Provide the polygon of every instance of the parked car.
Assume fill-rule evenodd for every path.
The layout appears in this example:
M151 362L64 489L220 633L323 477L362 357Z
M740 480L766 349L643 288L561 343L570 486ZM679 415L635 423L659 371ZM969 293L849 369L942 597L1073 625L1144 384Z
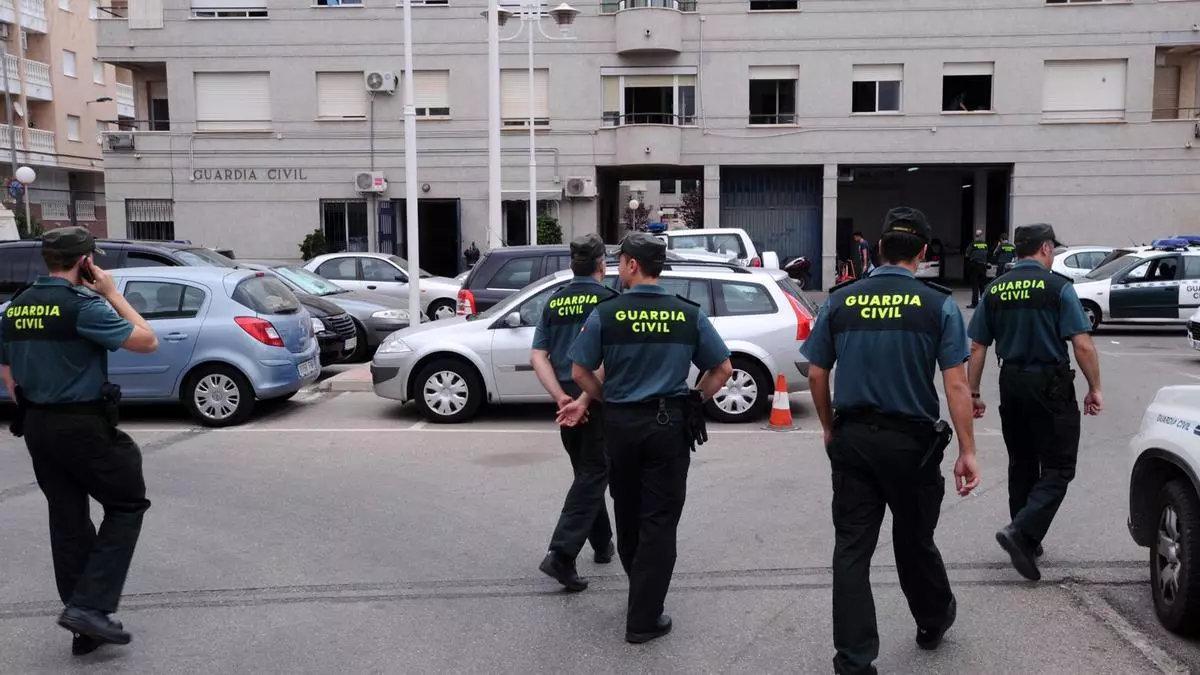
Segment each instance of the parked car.
M317 256L305 264L304 268L347 289L363 291L374 291L404 300L408 298L409 289L408 262L399 256L377 253L343 252ZM420 276L421 310L431 319L440 319L454 316L460 285L453 279L432 275L421 269Z
M1188 635L1200 634L1200 478L1200 385L1164 387L1160 389L1144 415L1139 432L1132 438L1128 528L1133 539L1138 545L1149 548L1150 591L1156 613L1161 623L1172 632Z
M944 246L940 239L934 239L930 244L928 248L926 258L919 263L915 277L925 279L938 279L942 278L944 271L942 265L942 261L944 254Z
M1187 325L1188 331L1187 337L1190 345L1194 349L1200 351L1200 307L1191 316Z
M169 242L122 240L100 240L96 243L100 250L95 255L96 262L102 269L109 270L131 267L196 266L234 267L236 263L231 259L211 249L184 242ZM0 242L0 302L9 300L13 294L47 272L41 253L42 242L38 239Z
M318 377L320 371L319 354L309 314L283 282L261 272L229 268L172 268L121 268L112 273L126 300L148 321L159 339L159 349L146 355L120 349L107 357L110 380L121 387L124 403L182 403L201 425L219 427L238 424L247 420L259 400L287 398Z
M530 285L479 314L408 328L391 335L379 348L371 365L375 394L404 402L414 400L421 414L429 421L451 423L470 420L484 402L501 403L550 401L529 364L534 327L549 296L572 277L570 271L559 271ZM722 422L744 422L758 418L770 408L776 374L784 374L789 391L806 390L808 365L798 351L809 334L818 309L782 270L754 270L737 266L670 263L659 282L664 288L700 304L732 351L733 376L707 407L710 415ZM614 269L605 282L614 287L618 281Z
M406 300L370 291L353 291L342 287L301 267L282 265L243 264L242 267L271 272L283 281L303 302L306 296L314 298L339 309L350 317L356 338L345 360L357 362L368 359L386 336L408 326L411 321Z
M1167 248L1138 248L1096 268L1075 284L1075 289L1095 329L1103 323L1184 324L1200 304L1200 249L1171 247Z
M738 228L713 228L709 229L689 229L669 230L656 235L666 240L669 249L683 255L692 252L707 252L712 254L731 255L734 262L744 266L775 268L780 267L778 255L773 251L760 252L745 230Z
M1073 246L1056 250L1051 270L1077 281L1083 278L1100 264L1114 249L1110 247L1096 246Z

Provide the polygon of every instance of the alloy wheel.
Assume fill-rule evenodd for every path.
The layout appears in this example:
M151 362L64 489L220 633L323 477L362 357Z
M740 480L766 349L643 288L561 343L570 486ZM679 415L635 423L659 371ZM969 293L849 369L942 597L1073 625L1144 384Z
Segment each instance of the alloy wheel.
M1156 563L1158 567L1158 593L1165 604L1173 604L1179 597L1179 581L1182 571L1183 562L1179 553L1182 547L1182 536L1180 531L1178 514L1174 506L1168 504L1163 510L1159 523L1156 547Z
M194 402L199 412L207 418L218 421L227 419L236 413L241 402L242 394L234 380L228 376L220 373L212 373L200 379L194 390Z
M440 415L447 416L453 415L461 411L467 404L469 389L467 383L462 376L455 372L447 370L443 370L435 373L426 380L423 389L424 400L429 409Z

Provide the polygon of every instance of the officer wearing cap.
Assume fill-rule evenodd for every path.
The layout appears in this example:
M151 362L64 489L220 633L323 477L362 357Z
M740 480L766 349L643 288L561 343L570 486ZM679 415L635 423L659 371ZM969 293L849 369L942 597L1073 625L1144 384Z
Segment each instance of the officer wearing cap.
M965 363L968 355L965 327L959 310L946 289L916 280L915 272L926 251L932 232L922 212L900 206L886 214L879 250L883 264L867 278L834 288L802 350L810 363L810 386L831 462L835 537L833 560L833 597L834 669L840 673L874 673L879 643L869 568L886 507L893 513L892 541L900 583L917 626L916 642L922 649L935 649L956 618L956 604L934 536L945 487L940 465L951 435L945 422L939 422L940 407L932 376L935 366L941 368L949 410L960 444L954 472L958 494L967 495L979 484L972 427L972 410ZM829 373L837 363L835 394L831 398Z
M94 264L95 240L85 228L72 227L49 231L43 236L42 255L49 273L15 296L0 321L0 364L9 395L20 404L12 431L24 436L38 484L47 499L52 558L59 595L65 607L57 623L75 634L72 651L84 655L105 643L127 644L132 637L109 615L116 610L147 507L140 450L133 440L115 427L115 388L107 383L107 352L123 348L147 354L158 347L153 329L120 294L112 277ZM98 533L89 517L89 496L103 506L103 520Z
M574 480L568 492L546 556L539 567L541 571L557 580L570 591L582 591L589 585L577 575L575 562L586 540L590 542L596 563L610 563L615 552L604 493L608 483L608 470L599 402L584 393L571 377L572 364L568 352L584 321L598 303L618 294L602 284L606 272L604 243L596 234L586 234L570 244L572 280L551 295L544 308L535 332L530 361L541 383L557 404L561 438L574 472Z
M999 242L993 252L993 261L996 266L998 276L1005 273L1009 264L1013 263L1016 259L1016 248L1010 241L1008 235L1004 234Z
M969 308L974 308L978 305L979 299L987 282L987 267L989 255L989 248L982 230L976 230L974 239L970 244L967 250L965 263L967 280L972 292L972 299Z
M698 385L699 399L707 400L719 391L731 374L730 352L698 305L667 293L657 282L665 262L666 244L651 235L635 232L626 237L619 248L619 274L625 293L599 304L587 319L570 352L574 379L591 398L604 400L604 434L610 462L610 489L613 496L619 558L630 580L625 639L632 643L643 643L669 633L673 624L663 609L676 557L676 531L684 503L694 426L702 421L689 399L688 372L693 363L703 374ZM594 372L603 365L604 383Z
M999 383L1002 432L1009 455L1008 476L1010 524L995 535L1019 573L1031 580L1041 579L1035 559L1041 554L1041 544L1075 474L1080 434L1080 414L1067 347L1069 341L1090 388L1084 402L1087 415L1097 415L1103 408L1098 354L1088 332L1091 327L1070 279L1050 271L1057 242L1053 228L1045 223L1018 227L1015 234L1016 266L990 284L968 330L971 338L970 379L976 418L984 416L987 407L980 397L980 384L989 346L994 342L1002 364Z

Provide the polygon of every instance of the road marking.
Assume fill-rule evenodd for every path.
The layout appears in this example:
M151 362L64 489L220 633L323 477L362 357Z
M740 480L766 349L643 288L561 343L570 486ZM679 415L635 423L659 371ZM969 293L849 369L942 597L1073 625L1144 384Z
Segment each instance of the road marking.
M418 421L407 429L411 431L416 430L422 430L428 425L428 421L423 419Z
M1164 650L1152 643L1151 639L1131 624L1095 590L1071 583L1061 585L1065 590L1120 637L1127 642L1162 673L1189 673L1187 667Z
M488 428L484 427L469 428L458 426L424 428L422 420L409 427L397 426L393 427L324 428L314 427L272 427L250 426L205 430L214 433L382 433L398 432L451 433L550 434L559 435L559 429ZM755 427L748 429L710 429L708 435L780 434L818 435L823 433L819 428L807 429L798 429L782 432ZM125 426L126 430L143 433L179 432L179 428L144 428ZM975 436L1000 436L1001 432L986 430L974 433Z

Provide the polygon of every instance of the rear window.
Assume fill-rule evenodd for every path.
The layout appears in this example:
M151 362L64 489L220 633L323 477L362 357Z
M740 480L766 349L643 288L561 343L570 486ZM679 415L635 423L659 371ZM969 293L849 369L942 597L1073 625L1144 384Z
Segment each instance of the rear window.
M256 276L244 280L238 284L232 296L233 300L259 314L290 314L300 311L300 303L288 287L280 280L272 276Z
M718 316L730 316L770 314L777 312L775 304L766 288L760 285L752 283L725 281L717 281L713 283L716 288L715 298Z
M800 302L802 306L809 310L811 315L816 316L819 310L819 306L805 295L798 283L790 277L778 280L779 287L788 295Z
M500 268L492 279L487 283L486 287L494 289L517 290L523 288L532 282L541 256L536 257L528 257L514 258L508 261Z
M34 247L22 246L20 247L8 247L0 248L0 283L7 285L22 285L28 282L30 261L35 256L40 259L40 251Z
M236 263L231 259L213 250L201 248L195 248L191 249L183 249L176 251L175 256L187 266L226 267L232 268L236 267Z
M1127 254L1116 258L1095 268L1084 277L1089 280L1100 280L1107 279L1121 272L1137 263L1141 258L1134 257Z
M127 285L124 295L132 307L147 320L178 318L191 318L196 316L203 305L205 294L200 288L175 283L152 281L130 281Z

